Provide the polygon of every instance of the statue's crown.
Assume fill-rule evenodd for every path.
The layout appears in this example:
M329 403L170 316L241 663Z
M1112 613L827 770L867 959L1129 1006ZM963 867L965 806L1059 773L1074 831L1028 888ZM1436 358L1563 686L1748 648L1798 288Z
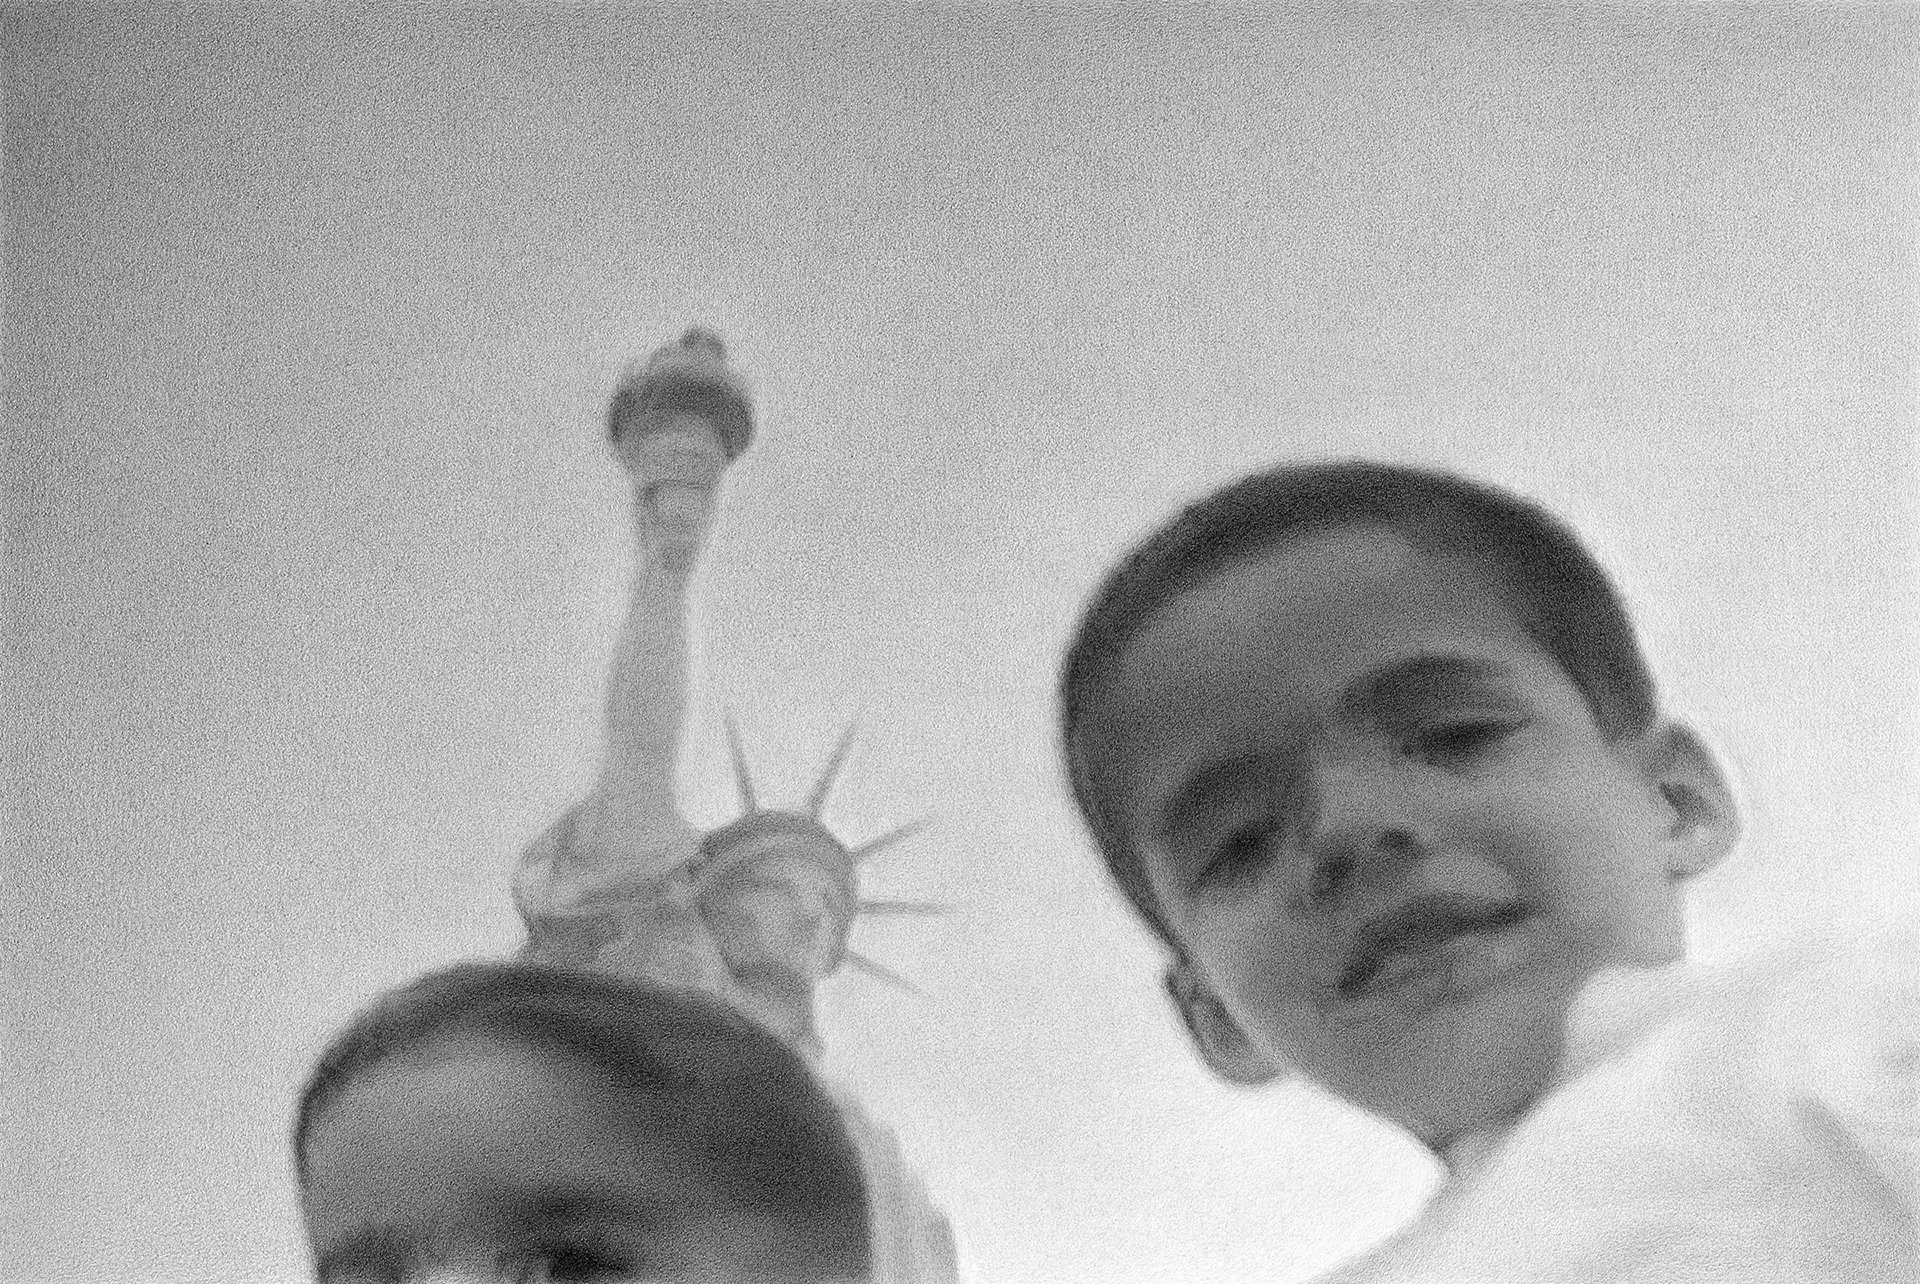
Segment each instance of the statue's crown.
M720 886L728 872L770 856L801 856L838 888L835 958L879 979L910 989L909 983L872 960L845 948L845 938L855 918L863 915L944 914L946 907L925 902L863 899L859 893L859 867L864 860L921 830L925 821L903 825L853 848L840 840L822 821L822 811L852 744L854 727L848 725L799 810L760 807L734 721L729 716L724 725L742 804L741 816L708 832L701 841L698 856L690 870L699 888ZM779 844L782 839L799 841L783 850Z
M704 834L700 844L699 869L716 873L764 851L768 840L796 840L808 844L812 859L827 873L845 886L850 897L855 892L855 860L852 852L817 816L781 809L757 809Z

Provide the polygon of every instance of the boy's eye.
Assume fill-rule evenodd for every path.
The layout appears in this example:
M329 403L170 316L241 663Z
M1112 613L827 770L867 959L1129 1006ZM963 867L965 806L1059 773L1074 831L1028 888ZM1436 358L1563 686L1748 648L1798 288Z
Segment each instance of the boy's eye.
M1244 875L1259 868L1271 851L1279 831L1279 826L1267 818L1235 828L1217 845L1196 880L1196 887L1206 887Z
M515 1278L517 1284L612 1284L639 1278L639 1266L600 1246L564 1246L543 1250L532 1256Z
M1422 729L1407 742L1406 750L1410 755L1442 760L1455 760L1472 757L1495 747L1523 725L1519 720L1484 718L1442 724Z

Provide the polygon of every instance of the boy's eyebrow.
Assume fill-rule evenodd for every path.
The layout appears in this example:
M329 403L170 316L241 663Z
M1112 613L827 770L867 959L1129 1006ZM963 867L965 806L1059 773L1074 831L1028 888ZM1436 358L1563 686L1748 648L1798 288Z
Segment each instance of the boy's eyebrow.
M610 1197L592 1187L569 1185L542 1185L524 1197L512 1218L518 1233L535 1233L582 1223L658 1221L663 1215L659 1206ZM365 1220L329 1244L316 1255L315 1275L320 1284L336 1279L365 1276L384 1277L402 1275L415 1257L415 1246L409 1235L396 1224Z
M1340 703L1343 715L1366 724L1390 721L1443 699L1499 693L1506 685L1507 669L1496 662L1468 656L1426 653L1380 667L1352 681L1341 694Z
M655 1220L661 1215L661 1208L654 1203L613 1198L590 1186L548 1184L536 1188L524 1202L520 1220L529 1225L547 1227L585 1221L610 1221Z

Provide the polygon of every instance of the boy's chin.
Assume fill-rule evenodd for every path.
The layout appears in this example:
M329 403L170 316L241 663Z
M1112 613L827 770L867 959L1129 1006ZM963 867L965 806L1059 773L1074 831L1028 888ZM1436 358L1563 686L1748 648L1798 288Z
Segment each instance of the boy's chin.
M1436 1153L1443 1153L1469 1136L1505 1129L1551 1086L1564 1050L1565 1003L1537 995L1537 1005L1455 1013L1454 1020L1433 1022L1370 1059L1374 1070L1350 1097L1358 1105L1399 1125Z
M1488 1078L1469 1084L1442 1084L1403 1121L1416 1138L1436 1154L1444 1156L1469 1138L1501 1133L1524 1115L1550 1086L1556 1057L1546 1057L1535 1063L1505 1067Z

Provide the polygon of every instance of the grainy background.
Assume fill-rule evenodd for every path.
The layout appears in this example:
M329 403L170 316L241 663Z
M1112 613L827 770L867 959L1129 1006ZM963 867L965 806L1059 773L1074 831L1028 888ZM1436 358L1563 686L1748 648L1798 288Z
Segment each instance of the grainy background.
M366 996L427 966L516 944L505 881L515 852L590 779L605 658L621 606L625 491L598 420L621 362L699 320L720 328L761 390L763 439L732 474L698 627L706 652L682 784L697 819L729 814L717 711L736 707L768 795L801 790L846 717L867 728L830 819L853 839L931 809L940 825L875 868L875 891L957 904L953 920L862 926L855 944L919 981L925 1001L837 979L824 1018L836 1065L893 1122L955 1220L976 1281L1299 1279L1408 1215L1434 1176L1408 1143L1300 1088L1241 1096L1207 1082L1159 1003L1151 945L1121 912L1066 808L1051 745L1053 667L1078 604L1106 563L1174 504L1263 461L1335 452L1443 463L1523 489L1570 515L1624 582L1670 695L1730 757L1749 809L1748 850L1700 887L1699 948L1744 950L1790 927L1915 907L1914 24L1905 8L1174 8L774 8L704 16L689 10L86 7L8 7L5 226L7 684L5 1251L8 1280L294 1280L304 1270L283 1138L292 1088L323 1039Z

